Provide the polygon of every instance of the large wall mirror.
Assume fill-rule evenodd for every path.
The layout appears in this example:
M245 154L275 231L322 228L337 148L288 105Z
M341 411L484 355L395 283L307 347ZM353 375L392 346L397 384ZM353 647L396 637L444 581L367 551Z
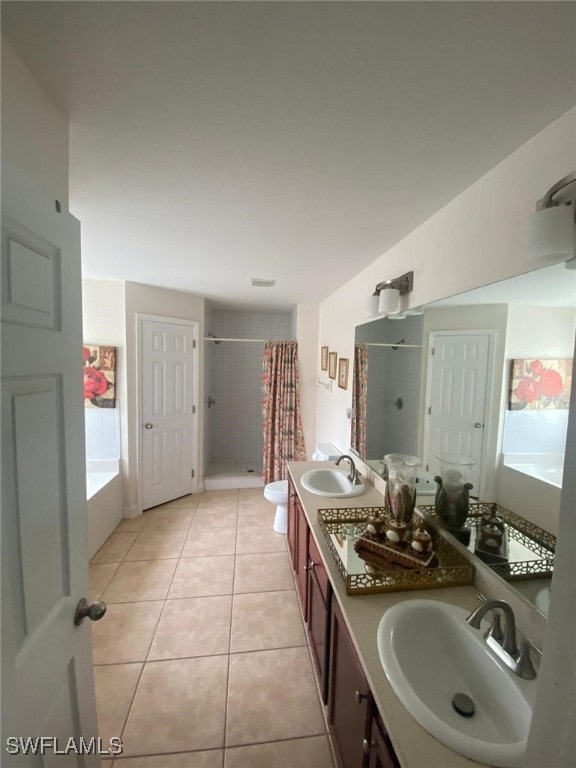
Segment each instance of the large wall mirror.
M430 475L439 473L436 453L448 451L474 458L473 496L481 502L494 502L555 536L557 528L568 417L567 392L571 384L576 324L576 271L561 263L429 304L418 313L369 321L356 327L351 447L378 473L382 470L381 460L386 453L407 453L417 455ZM513 582L520 592L545 614L547 610L549 579L536 578Z

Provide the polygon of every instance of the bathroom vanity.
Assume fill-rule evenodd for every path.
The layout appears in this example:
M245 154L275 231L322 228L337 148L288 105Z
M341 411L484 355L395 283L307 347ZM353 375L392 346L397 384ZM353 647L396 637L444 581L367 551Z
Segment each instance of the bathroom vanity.
M309 492L300 483L302 475L312 468L318 468L323 463L295 462L289 464L288 543L303 615L306 622L312 654L333 744L342 768L478 768L480 764L454 752L432 736L410 715L391 688L379 658L376 639L378 625L384 613L396 603L415 598L441 600L472 611L478 604L476 587L469 586L349 596L318 521L318 509L346 509L357 506L383 506L383 495L369 483L361 496L354 498L325 498ZM422 637L422 655L426 655L426 637ZM326 468L334 465L325 461Z

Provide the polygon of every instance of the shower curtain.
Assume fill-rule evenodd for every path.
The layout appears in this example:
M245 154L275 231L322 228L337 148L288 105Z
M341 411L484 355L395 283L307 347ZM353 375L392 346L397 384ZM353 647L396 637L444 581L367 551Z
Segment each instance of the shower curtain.
M306 458L304 438L302 429L298 390L298 373L297 342L282 342L268 341L265 345L263 360L262 389L263 461L263 484L286 478L286 463L290 461L302 461Z
M357 451L361 458L366 458L367 413L367 386L368 364L368 351L366 345L362 344L356 344L354 351L354 362L352 386L352 411L351 434L351 446Z

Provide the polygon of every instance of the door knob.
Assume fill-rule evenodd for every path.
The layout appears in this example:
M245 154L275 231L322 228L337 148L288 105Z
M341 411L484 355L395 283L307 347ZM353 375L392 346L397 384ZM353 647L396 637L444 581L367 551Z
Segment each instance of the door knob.
M151 429L153 428L153 424L149 423L145 423L144 427L146 428L144 429Z
M82 598L77 605L74 617L74 625L79 626L86 617L93 621L98 621L105 615L107 608L106 603L99 601L89 604L86 598Z
M475 428L479 429L483 427L483 424L479 422L475 422L474 425Z

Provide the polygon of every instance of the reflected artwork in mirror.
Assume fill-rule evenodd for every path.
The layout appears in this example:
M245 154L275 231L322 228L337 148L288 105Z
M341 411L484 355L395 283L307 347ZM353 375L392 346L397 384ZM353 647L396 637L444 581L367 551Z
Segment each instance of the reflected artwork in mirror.
M557 529L569 408L509 409L511 360L539 360L545 368L549 361L573 358L576 327L576 272L561 263L426 305L422 314L398 320L380 318L356 327L356 352L352 378L353 400L351 447L380 475L386 453L407 453L419 456L428 475L439 475L437 454L449 452L472 457L475 463L470 494L472 502L497 504L554 537ZM550 580L546 577L513 582L515 587L539 610L545 614ZM433 504L433 496L419 498L419 504ZM570 386L571 370L565 383ZM568 402L558 396L557 403Z

